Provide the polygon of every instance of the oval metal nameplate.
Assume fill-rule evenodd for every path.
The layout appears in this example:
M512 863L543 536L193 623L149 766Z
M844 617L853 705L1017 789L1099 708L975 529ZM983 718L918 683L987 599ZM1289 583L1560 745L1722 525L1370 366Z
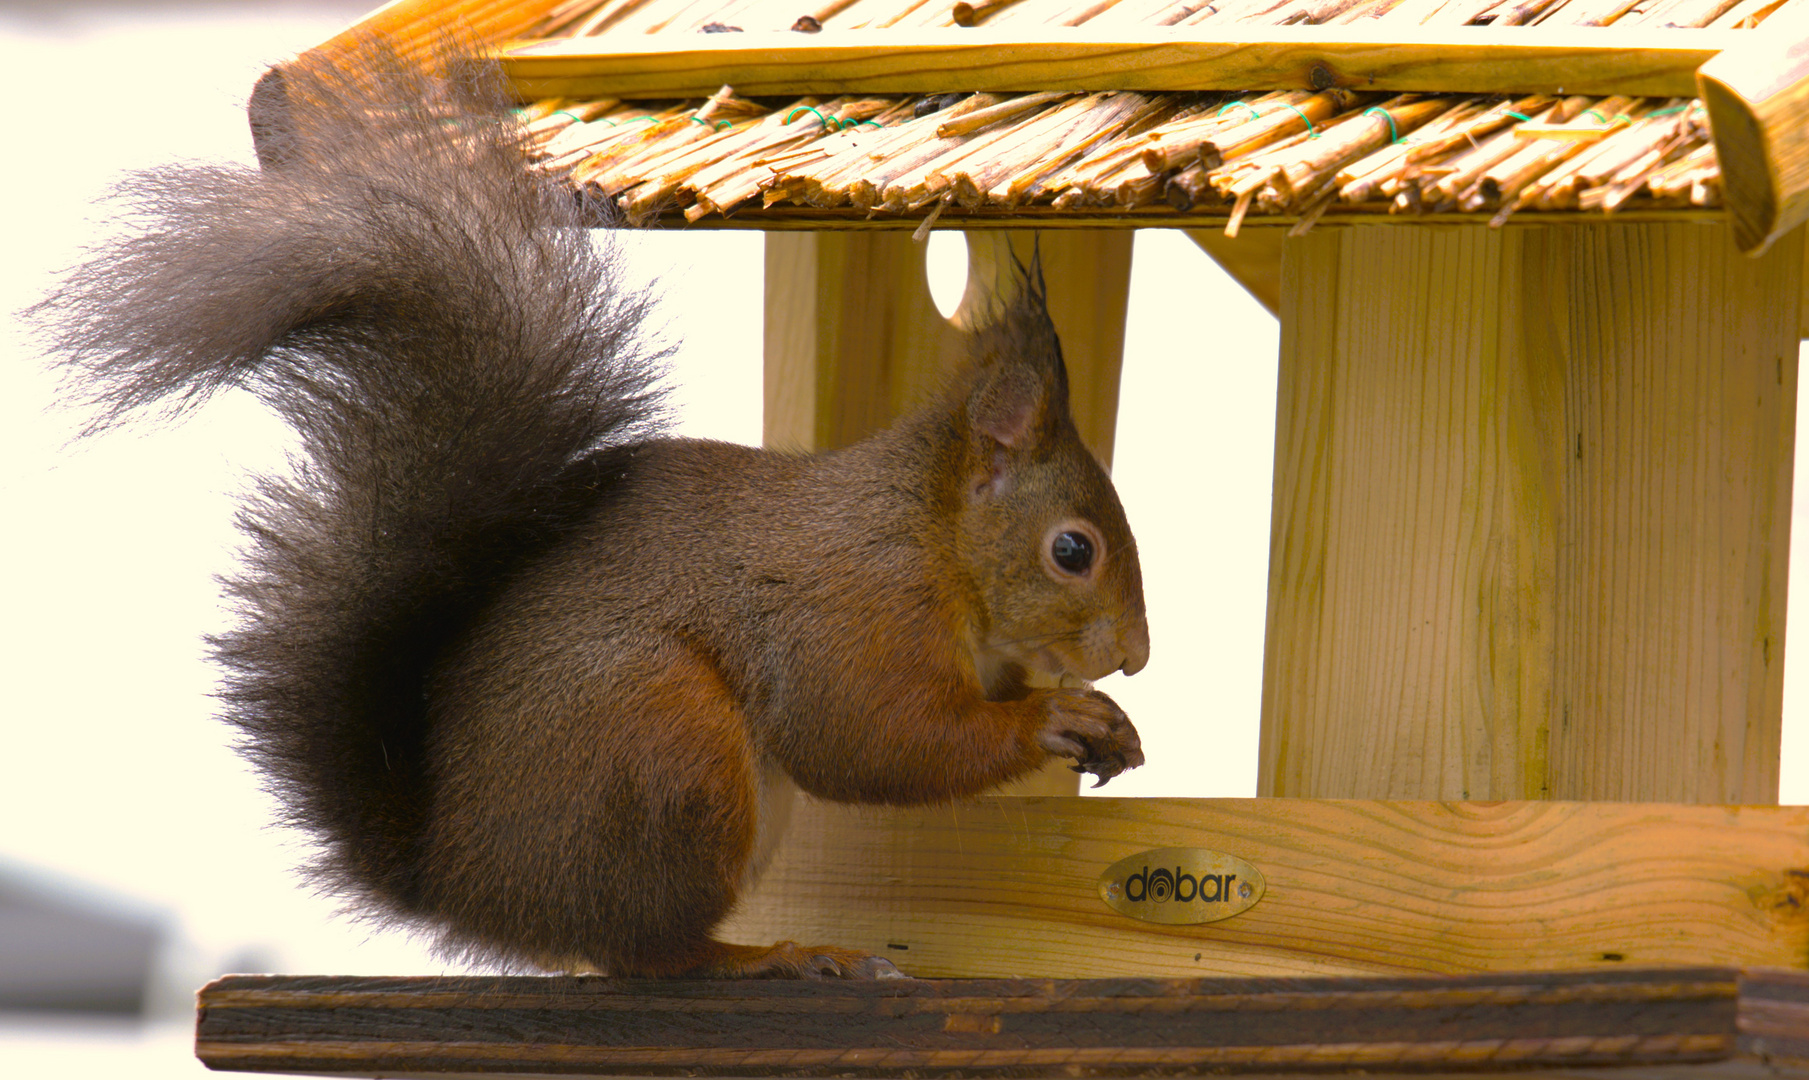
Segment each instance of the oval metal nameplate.
M1256 867L1234 856L1205 849L1189 848L1164 848L1137 853L1114 864L1101 875L1098 888L1104 902L1118 912L1145 921L1172 925L1205 923L1229 918L1251 908L1262 898L1267 883Z

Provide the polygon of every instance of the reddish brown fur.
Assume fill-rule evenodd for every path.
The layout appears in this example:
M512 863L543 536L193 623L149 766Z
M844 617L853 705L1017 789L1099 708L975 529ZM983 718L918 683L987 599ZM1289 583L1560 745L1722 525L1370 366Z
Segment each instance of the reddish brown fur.
M773 760L806 792L832 800L912 804L971 795L1040 766L1050 754L1039 738L1051 727L1079 732L1095 754L1140 759L1130 727L1102 695L1079 690L1011 690L990 698L968 644L994 571L1023 560L994 550L978 564L953 552L976 458L970 430L941 403L867 442L833 454L804 458L703 441L658 440L636 447L600 517L522 574L448 660L434 685L434 760L481 764L433 769L439 800L423 864L442 918L485 941L530 945L536 954L574 958L613 972L724 971L706 943L707 930L731 906L751 852L757 761ZM613 854L634 841L598 825L566 846L570 862L591 868L586 897L546 904L563 866L525 868L515 833L485 824L494 819L640 820L647 806L713 806L723 813L642 837L644 859ZM1070 490L1110 495L1097 464L1065 460L1037 497L1046 517L1071 511ZM1025 456L1059 460L1079 444L1068 423L1048 428L1057 445L1026 448ZM1132 560L1129 591L1112 590L1110 600L1140 632L1141 599ZM1135 555L1120 512L1101 516L1114 544ZM518 918L507 888L535 898L533 917ZM1012 596L1029 607L1031 589Z

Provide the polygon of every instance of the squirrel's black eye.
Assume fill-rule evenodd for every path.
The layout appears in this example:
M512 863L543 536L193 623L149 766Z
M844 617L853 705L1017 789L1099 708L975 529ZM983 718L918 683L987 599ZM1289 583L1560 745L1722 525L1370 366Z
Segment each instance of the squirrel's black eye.
M1092 564L1094 553L1092 543L1085 534L1074 531L1068 531L1057 534L1052 543L1051 555L1057 565L1067 572L1078 574L1085 573Z

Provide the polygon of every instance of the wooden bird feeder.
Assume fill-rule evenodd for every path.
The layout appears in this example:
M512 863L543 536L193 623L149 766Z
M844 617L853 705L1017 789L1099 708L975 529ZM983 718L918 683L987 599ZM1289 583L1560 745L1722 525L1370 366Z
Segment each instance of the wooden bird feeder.
M798 804L781 855L725 932L731 941L824 940L886 954L923 981L861 985L630 983L592 978L399 980L229 977L202 992L198 1052L212 1067L361 1075L1039 1076L1620 1070L1638 1076L1809 1074L1809 808L1776 806L1799 336L1809 335L1803 220L1809 217L1809 0L1007 0L984 4L900 0L398 0L358 24L422 52L454 28L493 47L516 84L546 167L612 199L632 221L766 230L765 429L771 443L830 448L880 427L946 364L956 337L930 301L914 230L965 229L977 283L1037 230L1082 435L1110 462L1133 227L1183 228L1282 320L1258 799L1078 799L1071 775L1051 770L1012 796L919 811ZM1210 849L1257 871L1261 894L1232 917L1205 923L1144 922L1108 905L1113 864L1162 849ZM252 111L282 107L268 80Z

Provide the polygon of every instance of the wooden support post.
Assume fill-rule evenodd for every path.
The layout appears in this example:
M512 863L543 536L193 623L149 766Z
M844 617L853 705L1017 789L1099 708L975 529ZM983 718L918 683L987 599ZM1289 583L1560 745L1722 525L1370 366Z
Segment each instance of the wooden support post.
M1479 799L1572 798L1753 804L1776 801L1802 250L1795 233L1758 260L1740 258L1722 225L1606 225L1322 229L1288 244L1283 266L1284 311L1259 793L1321 797Z
M764 400L763 425L766 445L787 449L816 450L848 445L878 430L935 389L937 379L958 359L961 342L933 305L924 272L924 247L903 234L790 233L767 235L765 247Z
M996 292L1016 288L1011 255L1028 265L1038 243L1052 313L1067 360L1075 425L1093 453L1110 468L1129 281L1132 233L1121 231L1043 233L1039 242L1027 233L970 233L968 288L952 322L941 317L929 294L924 267L925 246L904 233L850 232L768 234L766 251L764 431L768 446L803 450L826 449L858 441L934 392L940 378L964 357L965 344L960 327L981 320ZM1058 763L1005 789L1008 794L1076 794L1079 778Z

